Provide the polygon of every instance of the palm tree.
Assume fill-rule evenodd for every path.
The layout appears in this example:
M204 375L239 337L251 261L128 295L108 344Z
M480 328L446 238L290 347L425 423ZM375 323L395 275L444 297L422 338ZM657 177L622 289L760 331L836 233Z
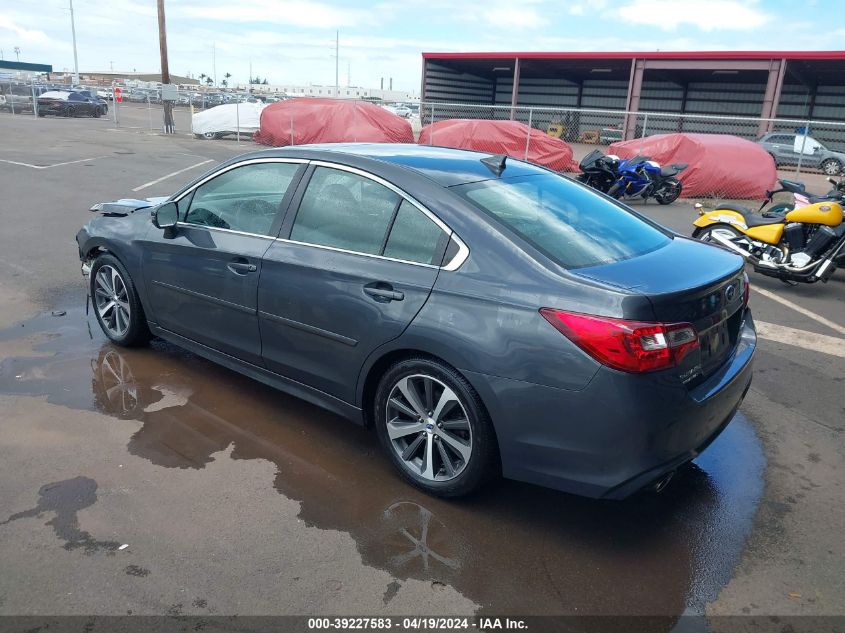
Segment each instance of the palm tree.
M208 86L210 86L213 84L213 80L212 77L206 77L205 81Z
M221 83L224 88L228 86L228 81L225 79L223 79Z
M227 81L232 76L229 72L225 73L224 77Z
M202 73L198 75L200 82L201 82L208 76L204 73Z

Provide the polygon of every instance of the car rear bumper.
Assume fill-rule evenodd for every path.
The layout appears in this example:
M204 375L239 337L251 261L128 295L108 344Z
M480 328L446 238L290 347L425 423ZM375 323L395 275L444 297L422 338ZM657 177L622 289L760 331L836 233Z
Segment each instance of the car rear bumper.
M756 333L750 311L744 319L737 345L729 359L702 384L689 389L668 372L639 375L626 374L603 367L586 387L579 391L570 391L473 372L465 372L489 409L499 441L504 476L586 496L621 499L657 481L681 465L693 459L713 441L732 419L751 383Z

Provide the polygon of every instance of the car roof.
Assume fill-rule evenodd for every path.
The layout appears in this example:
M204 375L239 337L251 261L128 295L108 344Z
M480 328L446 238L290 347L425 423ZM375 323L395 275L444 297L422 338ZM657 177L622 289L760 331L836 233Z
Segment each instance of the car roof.
M250 155L251 159L258 156L289 156L301 154L312 160L337 160L338 156L355 157L397 165L421 174L445 187L491 179L497 177L491 169L481 161L494 155L488 153L426 145L391 143L344 143L304 145L267 150ZM547 170L514 158L507 158L501 177L508 178L520 176L546 174Z

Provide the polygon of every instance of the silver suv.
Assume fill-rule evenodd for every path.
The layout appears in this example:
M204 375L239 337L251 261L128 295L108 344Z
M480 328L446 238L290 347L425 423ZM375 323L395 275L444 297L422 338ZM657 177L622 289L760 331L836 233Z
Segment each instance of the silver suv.
M777 166L797 164L800 156L802 165L818 168L828 175L836 175L841 173L845 164L845 153L829 150L817 140L809 136L791 133L772 132L761 137L758 142L773 158Z

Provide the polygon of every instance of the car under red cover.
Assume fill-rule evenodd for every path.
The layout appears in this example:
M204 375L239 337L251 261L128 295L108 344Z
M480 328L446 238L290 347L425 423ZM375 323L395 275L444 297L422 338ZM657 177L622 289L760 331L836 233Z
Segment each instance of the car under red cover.
M517 121L506 120L502 121L473 119L451 119L436 122L422 128L418 142L420 144L472 150L506 155L540 165L559 172L569 172L578 171L577 163L573 161L573 150L567 143Z
M688 167L676 177L683 183L684 197L710 196L746 199L762 199L777 180L776 166L770 155L756 143L733 135L698 133L670 133L617 142L610 145L608 153L624 158L647 156L665 166L675 163L688 163Z
M268 105L261 113L259 130L254 133L254 141L265 145L278 146L344 142L413 143L414 139L410 122L372 103L360 101L313 98L296 98Z

